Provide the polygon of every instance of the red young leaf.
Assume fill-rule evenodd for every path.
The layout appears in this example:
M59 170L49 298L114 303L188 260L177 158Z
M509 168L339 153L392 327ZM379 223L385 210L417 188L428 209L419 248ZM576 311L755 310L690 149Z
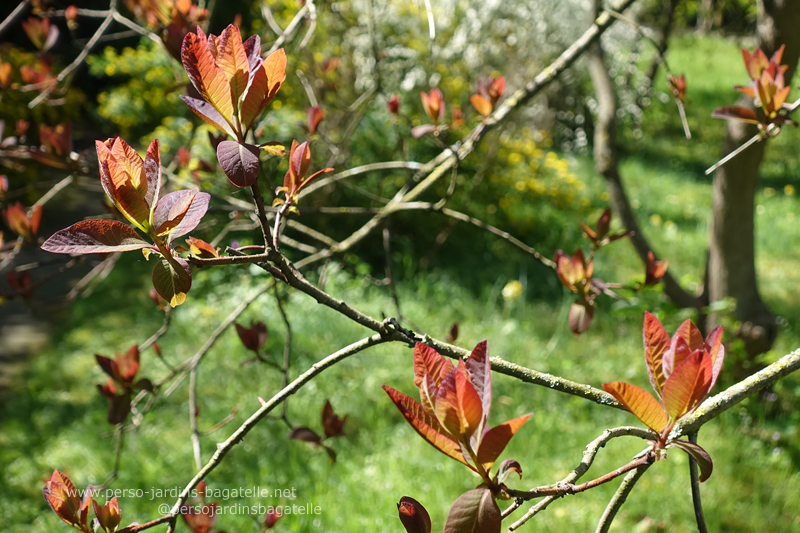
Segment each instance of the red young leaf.
M406 395L384 384L383 387L401 413L423 439L440 451L475 470L473 466L468 464L464 457L460 444L444 433L443 429L435 417L426 412L419 403Z
M250 327L248 328L238 323L234 323L239 338L247 349L257 353L264 347L268 339L268 332L266 324L260 321L258 322L252 321Z
M323 408L321 418L322 416L322 424L326 437L327 438L344 436L345 434L342 430L348 416L340 419L334 412L331 404L329 400L326 400L325 406Z
M676 421L696 408L707 396L710 388L712 376L712 365L711 356L703 350L694 352L677 366L664 385L662 397L664 407L669 415Z
M400 519L407 533L430 533L432 527L429 514L425 508L416 500L407 496L403 496L397 505Z
M672 373L674 368L681 364L692 352L683 336L675 334L672 338L669 350L664 355L662 362L662 368L665 379L668 379Z
M528 414L523 416L503 423L490 429L483 435L477 455L478 462L484 465L488 470L496 460L502 453L511 439L521 427L522 427L533 414Z
M216 522L218 513L218 502L200 505L190 505L184 506L186 513L182 515L187 524L193 533L209 533Z
M710 389L714 386L721 370L724 361L725 349L721 342L722 338L722 326L718 326L705 338L704 349L712 356L712 381Z
M56 232L40 247L44 250L54 253L102 253L137 250L149 246L130 225L114 220L86 220L77 223L65 229Z
M285 52L282 48L277 50L259 62L258 66L252 67L248 86L241 105L241 122L243 126L249 128L254 120L259 116L274 98L286 78L285 72L287 60Z
M227 140L219 143L217 147L217 157L223 171L231 182L238 187L248 187L252 185L256 182L260 170L259 151L257 147L252 145Z
M154 211L160 195L162 169L161 167L159 141L155 138L149 146L144 160L143 167L147 186L147 190L144 198L146 203L151 206L151 213Z
M488 353L488 341L484 340L477 345L473 350L469 358L464 361L465 366L471 382L482 402L483 416L481 427L485 426L489 416L492 398L491 367L490 359Z
M121 515L117 498L115 496L110 500L106 501L105 505L101 507L97 501L93 501L94 510L97 518L103 531L110 532L115 532L120 523Z
M668 420L668 416L663 407L649 392L634 385L622 382L603 383L603 389L610 394L621 403L633 414L640 420L657 433L661 433L666 427Z
M693 352L704 348L704 340L700 331L691 321L687 319L680 325L675 334L676 335L682 337L686 342L691 352Z
M441 383L442 379L453 370L453 366L450 361L442 356L433 348L421 343L417 343L414 348L414 371L415 375L414 382L418 388L423 384L425 374L430 374L438 386Z
M481 424L483 419L482 401L468 377L463 361L459 361L458 368L446 376L437 390L434 402L434 409L438 420L453 436L470 437L475 433Z
M664 355L670 347L670 338L658 319L649 312L645 312L643 335L646 362L651 383L656 392L660 397L666 379L662 367Z
M198 192L197 188L189 190L175 191L179 194L172 193L168 194L159 203L153 216L153 224L157 235L161 237L168 235L183 219Z
M89 531L88 524L89 509L91 505L91 487L86 488L82 499L74 485L68 477L55 469L42 491L44 498L53 511L65 522L82 531Z
M487 489L473 489L461 495L456 501L451 508L444 527L444 533L500 533L502 519L500 510L495 501L491 491Z
M512 472L516 472L519 476L521 480L522 476L522 470L521 466L517 460L511 459L507 459L502 461L498 467L498 472L496 478L498 483L504 483L505 481Z

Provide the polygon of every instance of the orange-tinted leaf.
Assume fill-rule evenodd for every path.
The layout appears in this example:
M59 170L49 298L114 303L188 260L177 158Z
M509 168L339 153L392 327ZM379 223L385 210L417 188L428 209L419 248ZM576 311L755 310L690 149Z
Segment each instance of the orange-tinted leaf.
M181 58L183 65L193 84L207 102L213 106L229 124L234 112L234 106L230 85L224 71L217 65L214 57L208 47L206 36L198 26L197 33L189 33L185 36L181 51Z
M492 105L487 99L482 96L478 94L475 94L470 97L470 101L475 109L482 115L485 117L491 116L492 109Z
M190 248L190 253L196 257L205 258L212 258L219 257L218 250L208 243L200 239L190 237L186 239L186 241Z
M249 78L249 61L242 40L241 34L239 28L233 25L229 25L222 32L219 39L219 49L217 54L216 63L223 71L229 82L234 106L238 101L240 97L245 91Z
M425 374L429 374L438 386L444 377L454 370L451 362L442 356L434 349L422 343L416 343L414 350L414 382L417 387L422 386Z
M700 331L688 318L687 320L682 323L676 331L675 335L682 337L686 342L690 350L693 352L704 348L704 340Z
M429 514L425 508L419 502L412 498L404 496L397 505L398 509L399 517L407 533L430 533L432 525Z
M149 246L132 227L119 221L102 219L104 220L87 220L79 222L55 233L40 247L44 250L54 253L105 253L117 251L128 251L141 249Z
M307 125L310 135L313 135L316 131L318 126L324 117L325 113L318 105L307 109Z
M677 334L673 336L669 350L665 354L662 361L662 369L665 379L669 378L675 368L683 362L692 352L687 343L685 338Z
M658 319L649 312L645 312L643 336L645 355L649 376L652 386L660 397L666 378L662 369L664 355L670 347L671 339Z
M121 515L117 498L114 497L106 502L102 508L96 501L92 502L95 510L95 514L103 531L111 533L115 532L120 523Z
M456 500L450 510L444 528L444 533L500 533L502 519L500 510L495 501L491 491L487 489L473 489L463 494Z
M435 417L427 413L419 403L406 395L390 387L383 385L384 389L402 414L419 435L438 450L474 470L473 466L468 464L464 457L461 447L457 441L445 434L444 430Z
M663 407L649 392L634 385L622 382L603 383L603 389L610 394L621 403L640 420L657 433L661 433L665 428L668 421L668 416Z
M503 423L488 430L482 438L477 454L478 462L484 465L485 468L489 469L504 450L508 443L520 428L521 428L533 414L528 414L523 416Z
M151 206L151 213L154 211L160 195L162 169L161 168L160 151L158 139L154 139L149 146L143 164L147 187L145 198L145 202Z
M712 365L711 356L703 350L694 352L677 366L664 385L662 397L664 407L669 415L676 421L696 408L707 397L712 381Z
M254 120L259 116L274 98L286 78L286 52L281 48L271 54L262 61L251 74L250 80L241 105L241 122L244 127L249 128Z
M459 361L458 368L444 377L436 392L436 396L434 400L434 410L440 423L454 436L469 437L473 435L481 424L483 415L481 401L474 387L469 381L463 361Z

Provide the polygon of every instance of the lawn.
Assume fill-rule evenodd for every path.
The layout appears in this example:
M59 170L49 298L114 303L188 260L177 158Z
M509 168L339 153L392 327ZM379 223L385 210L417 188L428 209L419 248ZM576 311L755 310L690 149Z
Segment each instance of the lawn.
M319 411L329 398L338 414L347 416L346 437L331 441L339 459L332 465L323 451L287 438L287 427L279 420L263 420L206 480L212 489L246 487L295 488L296 499L216 498L223 505L311 504L322 508L319 516L285 516L275 529L285 531L400 532L395 503L408 494L429 508L435 529L441 529L451 502L479 482L463 466L435 451L412 431L380 388L383 383L414 395L411 350L399 345L381 345L363 352L326 371L289 400L288 419L320 431ZM161 325L162 315L148 298L149 267L137 254L127 254L102 288L64 314L49 348L36 356L0 413L0 527L12 533L68 531L40 497L44 479L55 467L66 471L79 486L103 483L115 460L110 426L105 421L106 403L94 387L105 380L92 354L111 355L145 339ZM500 289L511 279L497 275L489 264L479 275L484 290L467 290L452 271L437 269L401 279L398 288L403 314L434 337L445 337L453 322L460 322L459 346L469 348L488 338L491 355L596 386L616 379L647 386L641 339L643 309L657 312L671 332L689 315L672 308L656 290L644 293L627 303L603 301L591 330L576 339L566 326L567 297L545 301L523 296L519 301L504 301ZM701 172L717 155L724 124L706 117L714 106L732 102L737 97L730 86L742 77L725 72L720 63L738 66L736 43L716 38L700 40L685 37L674 40L670 64L688 74L691 124L698 138L692 145L664 141L657 124L671 131L679 128L672 104L654 104L644 115L655 124L629 151L621 169L644 230L680 280L689 286L700 282L710 204L710 183ZM710 531L800 531L800 442L798 406L800 379L791 376L774 389L777 394L762 401L751 399L705 426L698 439L715 461L714 475L701 487ZM502 456L519 460L525 473L520 488L555 482L578 464L585 445L611 426L638 424L634 416L496 374L492 423L531 412L535 414ZM800 202L786 185L800 186L794 174L797 136L793 130L769 149L764 185L757 196L758 265L764 299L786 321L773 351L763 357L768 362L798 347L800 311L795 303L798 271L800 229L795 221ZM112 488L149 490L183 487L194 473L189 424L187 379L168 397L158 396L137 430L126 434L120 472ZM280 373L265 365L241 365L249 357L232 329L225 333L204 359L198 373L200 431L208 430L237 408L235 421L201 438L204 461L259 405L258 396L269 398L280 386ZM201 271L186 304L176 310L168 333L160 340L163 362L150 350L143 354L141 375L155 380L196 351L222 319L269 277L252 268ZM686 455L674 452L648 470L615 522L614 531L695 531ZM293 328L292 375L296 376L319 359L368 334L364 329L299 293L291 292L286 307ZM617 484L558 500L526 527L530 531L592 531ZM388 290L330 267L325 290L373 316L396 314ZM627 280L642 273L629 244L621 241L601 253L597 274L608 280ZM274 298L267 293L248 308L241 321L264 320L270 328L269 352L281 354L285 332ZM618 438L602 451L587 478L615 469L644 448L640 440ZM176 498L120 497L123 524L157 518L159 506ZM219 517L217 527L226 531L258 531L252 517L239 514ZM586 159L575 159L574 170L599 195L603 185ZM554 281L527 278L526 294L534 294L533 284ZM718 63L704 59L703 49L726 59Z

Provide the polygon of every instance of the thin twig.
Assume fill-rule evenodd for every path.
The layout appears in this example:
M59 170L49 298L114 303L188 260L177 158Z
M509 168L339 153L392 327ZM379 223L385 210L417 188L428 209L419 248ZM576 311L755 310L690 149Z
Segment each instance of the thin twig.
M274 291L278 308L285 326L286 334L284 342L283 361L281 368L282 375L281 386L282 390L288 385L289 377L291 354L292 336L292 330L290 322L279 293L277 284L274 284ZM288 400L283 402L281 419L290 427L292 427L288 420Z
M218 444L215 453L199 472L185 487L171 510L170 515L174 517L179 514L183 505L194 488L212 471L218 466L226 454L237 444L265 417L275 408L320 373L341 361L370 347L387 341L389 338L376 334L352 344L317 362L287 386L266 402L237 429L227 440Z
M630 426L624 426L606 430L586 447L580 464L562 480L560 484L572 484L583 476L590 468L598 452L612 439L627 436L635 436L644 439L651 439L656 436L647 430ZM512 530L518 528L538 513L546 508L549 504L560 496L556 495L547 497L535 505L522 517L508 529ZM515 503L503 512L504 518L516 510L524 501L515 499Z
M628 473L606 508L598 524L596 533L607 533L615 516L625 501L637 482L652 463L644 463L636 469Z
M16 22L17 18L23 14L25 9L30 2L30 0L24 0L18 4L18 5L0 24L0 35L13 24Z
M100 38L112 23L114 19L113 13L115 12L117 0L110 0L109 13L73 62L71 63L60 72L53 82L28 104L28 107L32 109L48 98L59 84L76 69L81 65Z
M690 478L694 511L699 533L708 533L708 530L705 521L702 505L699 482L698 466L695 460L689 454L689 462ZM688 436L690 442L697 443L697 433L693 433Z

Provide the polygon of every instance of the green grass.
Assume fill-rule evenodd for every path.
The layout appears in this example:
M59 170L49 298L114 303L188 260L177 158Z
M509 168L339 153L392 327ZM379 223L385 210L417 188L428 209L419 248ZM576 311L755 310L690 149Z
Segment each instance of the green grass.
M319 411L327 398L339 414L348 415L347 436L331 443L339 458L331 465L323 452L287 438L287 427L277 420L263 420L207 479L214 489L244 487L295 488L296 503L321 506L320 517L286 516L277 527L283 531L400 532L395 505L403 494L419 499L431 513L435 530L440 530L452 501L479 482L463 466L432 449L406 424L379 386L385 383L413 395L412 351L397 344L371 348L324 372L289 400L290 421L320 431ZM100 291L69 309L47 350L37 355L0 413L0 527L12 533L70 531L48 509L41 496L42 480L55 468L66 470L79 487L102 483L113 465L114 450L105 418L106 404L94 387L105 380L92 354L110 355L146 338L161 324L161 316L147 297L149 266L135 254L128 254ZM656 291L643 292L629 306L604 300L590 331L576 339L566 327L565 312L570 300L504 302L498 291L508 279L489 263L478 273L483 290L465 289L461 274L438 270L403 279L399 291L404 314L432 335L444 338L454 320L461 324L458 344L466 348L489 338L490 353L526 366L597 386L618 379L646 386L640 331L643 309L655 310L671 331L685 318ZM722 124L696 117L734 93L727 88L741 79L722 67L739 64L735 44L717 39L699 40L677 39L669 60L675 69L687 71L691 101L701 108L689 118L698 122L693 143L682 143L676 121L666 133L646 130L641 151L632 149L621 170L645 233L670 261L670 270L687 285L700 283L710 204L710 185L701 172L718 154ZM715 460L715 473L702 489L710 531L800 531L800 417L796 409L800 380L791 376L775 387L776 397L762 402L751 399L703 427L699 440ZM586 444L608 427L637 423L633 416L496 374L492 423L530 412L536 413L503 454L521 461L525 475L521 488L557 481L576 465ZM773 310L787 320L773 351L763 357L767 362L799 346L800 312L795 303L800 253L794 245L800 236L795 217L800 201L775 185L792 181L792 154L770 149L769 181L756 200L764 209L757 219L758 262L762 294ZM182 488L194 473L188 417L188 385L184 381L170 397L158 397L137 431L127 433L120 472L113 489ZM247 355L232 330L225 333L203 361L198 373L200 430L208 429L237 408L236 421L202 439L203 459L259 406L257 396L268 398L279 389L280 375L264 365L239 367ZM229 311L268 277L244 267L200 272L186 304L176 310L170 330L160 342L165 360L174 365L192 355ZM613 531L695 531L685 454L671 451L669 459L652 466L621 511ZM294 328L293 377L326 355L368 334L365 329L293 291L286 306ZM526 528L530 531L592 531L617 483L557 501ZM395 314L388 291L365 283L342 271L329 274L325 290L374 316ZM614 282L641 275L641 266L623 241L601 252L597 275ZM281 354L285 332L272 296L264 295L241 318L265 320L270 329L269 352ZM644 446L635 439L618 439L601 451L586 480L622 465ZM124 524L156 518L159 504L174 502L174 498L120 498ZM225 531L258 531L250 516L221 516L216 526ZM149 350L143 354L141 375L157 380L167 369ZM654 105L645 116L645 124L676 120L666 106ZM603 187L584 159L575 166L590 187ZM274 499L232 498L220 504L276 504ZM536 284L552 284L552 279L527 279L527 295L539 294ZM705 52L719 54L712 62Z

